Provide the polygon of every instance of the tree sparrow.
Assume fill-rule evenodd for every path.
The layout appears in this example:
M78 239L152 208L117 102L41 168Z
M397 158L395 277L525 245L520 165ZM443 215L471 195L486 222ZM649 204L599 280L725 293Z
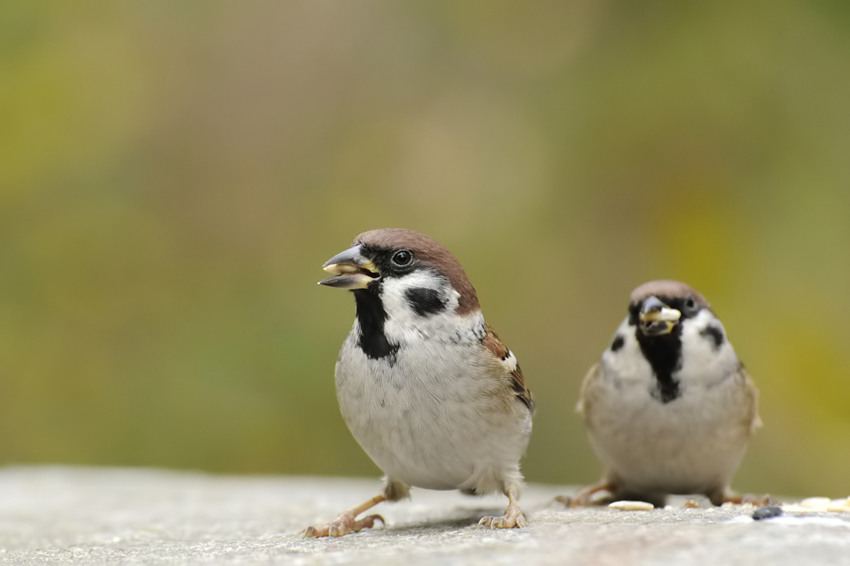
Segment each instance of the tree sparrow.
M524 481L518 465L530 439L534 402L515 357L484 320L475 291L458 260L440 244L425 235L405 229L379 229L357 236L352 247L328 260L322 268L332 276L319 284L353 291L357 310L354 325L341 349L335 370L336 392L342 416L357 441L385 475L383 493L343 513L327 525L307 527L305 537L338 536L372 527L379 514L357 520L357 516L379 503L409 497L410 486L439 490L457 489L467 493L482 494L499 491L507 495L509 504L502 517L482 517L480 524L494 528L523 527L527 522L516 500Z
M610 346L584 379L577 409L583 415L593 449L605 467L604 480L599 484L583 490L569 505L587 505L596 492L606 491L615 499L636 499L663 506L668 494L704 494L715 506L727 501L741 502L741 497L730 496L729 483L743 456L750 436L761 424L757 411L757 390L728 340L723 326L701 294L679 281L659 280L643 284L632 292L627 317L617 330Z

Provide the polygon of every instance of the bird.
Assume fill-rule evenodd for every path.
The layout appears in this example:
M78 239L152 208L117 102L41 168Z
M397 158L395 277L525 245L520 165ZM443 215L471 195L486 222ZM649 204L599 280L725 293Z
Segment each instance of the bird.
M723 325L701 293L681 281L657 280L641 284L631 293L628 314L615 333L609 346L584 378L577 407L584 420L591 446L605 469L602 481L579 492L575 498L558 498L572 507L620 500L641 500L663 507L669 494L704 495L716 506L725 502L767 504L770 497L736 496L730 490L730 482L743 457L751 435L760 425L757 388L736 354ZM594 500L599 492L608 492L608 497Z
M484 319L476 292L458 259L437 241L419 232L401 228L385 228L360 233L349 248L326 261L322 269L332 275L318 284L353 291L356 312L353 326L342 346L335 368L336 393L342 417L359 445L385 474L380 494L346 511L327 524L311 526L303 531L306 537L338 536L373 527L376 521L386 524L379 514L357 517L381 502L409 498L411 486L435 490L458 490L476 496L499 491L509 499L504 515L482 517L479 524L492 528L524 527L528 522L517 501L524 483L519 463L529 443L535 402L515 356Z

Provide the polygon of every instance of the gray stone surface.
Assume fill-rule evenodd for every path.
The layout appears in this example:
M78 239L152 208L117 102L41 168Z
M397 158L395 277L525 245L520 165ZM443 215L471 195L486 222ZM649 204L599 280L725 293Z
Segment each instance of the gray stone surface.
M340 511L376 494L379 481L282 477L235 477L158 470L50 467L0 469L0 562L15 564L150 564L214 563L235 564L568 564L619 565L638 564L850 564L850 512L791 515L755 522L750 508L681 508L682 499L673 500L674 508L649 511L620 511L607 508L564 510L550 504L553 497L571 489L547 486L530 486L521 500L529 516L529 527L523 530L493 531L476 526L479 516L501 511L505 503L500 497L472 498L456 493L415 490L412 501L378 507L389 526L336 539L302 539L297 532L310 523L330 520Z

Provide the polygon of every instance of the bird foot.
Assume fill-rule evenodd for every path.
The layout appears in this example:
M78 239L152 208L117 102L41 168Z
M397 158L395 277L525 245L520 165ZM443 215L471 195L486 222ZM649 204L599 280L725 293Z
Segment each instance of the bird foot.
M757 507L762 507L774 504L773 500L769 494L762 495L746 494L739 495L725 494L721 503L744 504L748 504Z
M479 525L494 529L523 528L527 526L527 521L522 511L519 506L514 504L509 506L506 510L504 515L500 517L490 516L485 516L479 521Z
M562 505L568 508L572 506L574 498L570 496L558 496L554 498L554 503Z
M358 532L365 528L372 528L376 520L380 521L382 525L386 525L385 521L381 515L375 514L367 516L357 521L356 516L351 512L345 512L329 523L323 526L311 526L302 531L304 538L315 538L331 536L334 537L342 536L352 532Z
M587 507L601 505L609 502L613 500L611 496L612 488L609 484L603 483L581 489L575 496L559 496L555 498L554 502L568 507ZM596 495L600 492L608 492L609 495L600 497Z

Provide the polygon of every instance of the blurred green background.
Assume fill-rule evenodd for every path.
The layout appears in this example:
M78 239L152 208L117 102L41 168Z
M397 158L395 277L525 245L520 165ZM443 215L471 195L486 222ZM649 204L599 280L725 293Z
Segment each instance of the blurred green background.
M847 496L850 492L850 12L845 2L795 0L697 3L592 1L516 3L329 1L169 2L161 0L75 3L19 2L0 6L0 462L161 466L241 473L379 475L355 443L338 414L332 377L337 351L354 318L349 294L317 286L321 263L366 229L402 225L439 239L460 258L477 288L488 319L517 354L539 403L534 436L523 467L530 482L590 483L600 474L573 408L581 378L602 352L624 315L630 290L645 280L663 277L685 279L709 297L760 389L764 427L755 438L733 485L741 491Z

